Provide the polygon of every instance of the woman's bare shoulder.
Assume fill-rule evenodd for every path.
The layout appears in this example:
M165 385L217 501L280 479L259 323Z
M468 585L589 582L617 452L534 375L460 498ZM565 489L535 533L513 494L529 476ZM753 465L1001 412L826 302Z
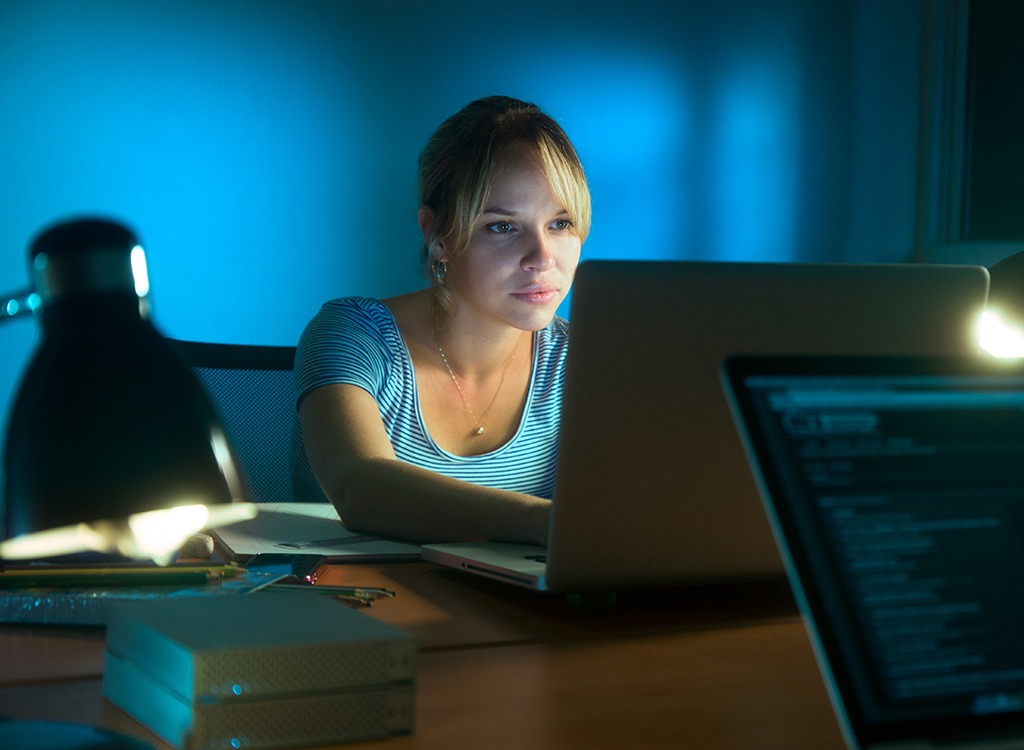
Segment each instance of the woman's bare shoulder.
M432 298L429 290L418 291L380 300L388 309L394 318L403 336L407 341L412 340L417 341L430 339L431 333L431 312Z

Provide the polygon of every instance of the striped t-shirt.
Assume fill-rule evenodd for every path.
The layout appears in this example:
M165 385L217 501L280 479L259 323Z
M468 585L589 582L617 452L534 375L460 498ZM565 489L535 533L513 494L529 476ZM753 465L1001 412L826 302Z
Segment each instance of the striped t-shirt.
M568 322L558 317L535 335L531 379L523 418L510 441L490 453L463 457L443 450L431 438L420 411L414 366L391 312L379 300L353 297L328 301L306 327L299 341L296 357L296 402L311 390L328 384L345 383L361 387L374 397L398 459L461 480L489 487L515 491L545 498L552 498L568 333Z

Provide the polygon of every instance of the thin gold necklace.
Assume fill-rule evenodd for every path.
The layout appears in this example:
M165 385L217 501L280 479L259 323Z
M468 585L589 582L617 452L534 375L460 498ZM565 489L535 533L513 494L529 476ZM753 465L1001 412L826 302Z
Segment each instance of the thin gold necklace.
M439 341L435 335L435 342L442 361L450 377L458 392L463 405L476 427L472 434L481 435L485 432L483 421L494 405L504 383L511 363L518 348L518 339L516 344L505 363L498 386L491 401L479 419L476 415L466 399L462 389Z

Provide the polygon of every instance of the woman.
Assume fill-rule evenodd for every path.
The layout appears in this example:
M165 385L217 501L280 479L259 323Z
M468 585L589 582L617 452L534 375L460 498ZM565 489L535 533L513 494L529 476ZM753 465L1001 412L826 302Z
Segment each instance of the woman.
M590 225L590 199L583 168L570 141L555 122L534 105L506 97L490 97L473 102L444 122L430 139L419 159L420 208L418 214L430 287L390 299L345 298L326 303L301 336L296 359L298 409L306 453L315 476L347 527L420 541L497 540L546 543L568 325L554 314L569 290Z

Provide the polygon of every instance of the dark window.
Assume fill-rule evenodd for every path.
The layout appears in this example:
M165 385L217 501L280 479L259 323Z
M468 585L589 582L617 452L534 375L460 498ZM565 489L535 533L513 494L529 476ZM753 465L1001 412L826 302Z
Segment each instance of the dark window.
M1024 3L1019 0L972 0L970 16L970 50L967 87L966 142L962 239L970 241L1024 241Z

